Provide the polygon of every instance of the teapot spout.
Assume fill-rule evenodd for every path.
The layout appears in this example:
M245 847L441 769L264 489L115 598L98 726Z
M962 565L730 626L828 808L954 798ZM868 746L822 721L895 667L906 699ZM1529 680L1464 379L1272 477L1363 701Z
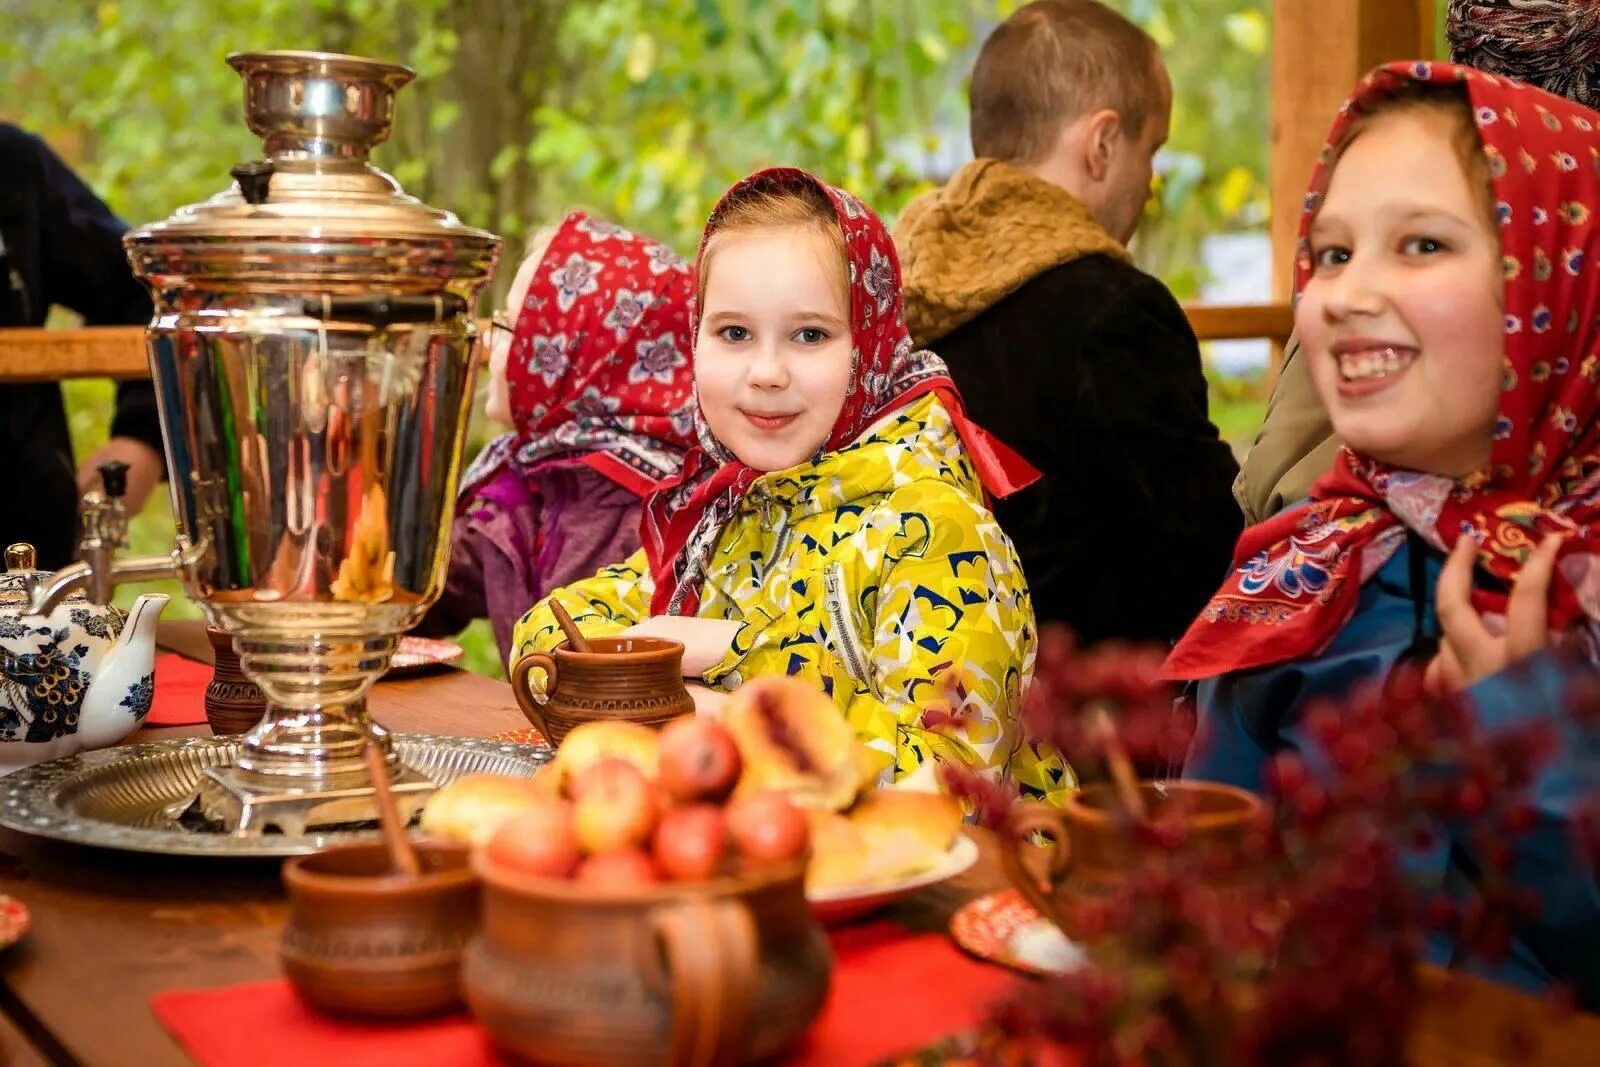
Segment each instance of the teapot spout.
M171 598L163 594L146 594L140 596L129 611L122 633L97 668L82 705L79 734L85 748L105 747L119 742L142 724L151 707L154 689L155 634L160 614Z

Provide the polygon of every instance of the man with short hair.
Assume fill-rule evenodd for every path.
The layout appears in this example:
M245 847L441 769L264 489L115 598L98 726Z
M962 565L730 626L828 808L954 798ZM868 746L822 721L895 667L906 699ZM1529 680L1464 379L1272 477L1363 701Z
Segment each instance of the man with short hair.
M1154 40L1123 16L1094 0L1038 0L1021 8L984 42L971 79L971 133L975 159L940 188L906 208L896 235L904 265L907 320L914 340L944 356L974 418L1023 454L1044 476L1037 484L995 505L997 518L1018 549L1040 622L1068 622L1086 644L1109 638L1172 641L1185 630L1226 571L1242 520L1230 490L1238 466L1208 416L1207 389L1196 339L1179 305L1159 281L1134 267L1127 249L1149 196L1153 156L1168 136L1171 86Z

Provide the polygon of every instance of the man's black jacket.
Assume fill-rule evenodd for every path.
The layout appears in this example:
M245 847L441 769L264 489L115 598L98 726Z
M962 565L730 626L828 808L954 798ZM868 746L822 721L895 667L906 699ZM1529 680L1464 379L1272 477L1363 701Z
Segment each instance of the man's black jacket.
M1158 280L1111 256L1095 253L1045 271L929 346L946 360L973 419L1018 451L1045 474L1041 482L995 505L997 519L1018 548L1039 622L1066 622L1086 644L1108 638L1170 642L1182 634L1224 578L1243 520L1230 488L1239 468L1209 418L1207 392L1197 341L1179 304Z
M88 325L146 324L152 312L149 296L132 274L120 242L125 227L39 138L0 122L0 327L42 326L52 303L78 311ZM70 560L76 539L77 488L68 424L58 384L0 385L0 545L22 540L35 544L41 567L56 567ZM111 435L133 437L162 450L158 413L152 385L143 381L120 384Z

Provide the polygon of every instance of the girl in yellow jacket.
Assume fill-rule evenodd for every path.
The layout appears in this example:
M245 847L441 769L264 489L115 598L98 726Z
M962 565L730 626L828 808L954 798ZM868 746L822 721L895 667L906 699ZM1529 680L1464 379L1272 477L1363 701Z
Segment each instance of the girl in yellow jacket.
M984 489L1004 495L1038 476L1023 461L966 419L956 390L937 355L913 350L904 324L898 261L882 221L853 197L795 169L760 171L732 188L713 212L699 250L694 362L700 447L690 453L679 481L656 492L646 504L642 550L627 561L558 591L527 613L516 629L517 655L548 650L564 640L548 605L557 599L585 632L598 636L628 630L684 640L686 670L723 693L760 674L796 674L823 687L861 738L883 756L882 782L933 788L938 762L955 761L990 775L1008 774L1030 794L1056 798L1074 787L1070 772L1058 758L1039 755L1022 737L1019 713L1035 655L1035 624L1024 578L1011 544L984 505Z

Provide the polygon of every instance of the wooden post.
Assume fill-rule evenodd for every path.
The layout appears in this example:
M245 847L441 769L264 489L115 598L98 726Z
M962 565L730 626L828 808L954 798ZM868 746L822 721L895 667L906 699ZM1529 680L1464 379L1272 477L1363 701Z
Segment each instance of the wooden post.
M1364 72L1393 59L1431 58L1434 38L1434 0L1273 0L1271 56L1272 127L1269 178L1271 195L1274 298L1282 302L1292 294L1294 252L1303 200L1313 168L1338 108Z

